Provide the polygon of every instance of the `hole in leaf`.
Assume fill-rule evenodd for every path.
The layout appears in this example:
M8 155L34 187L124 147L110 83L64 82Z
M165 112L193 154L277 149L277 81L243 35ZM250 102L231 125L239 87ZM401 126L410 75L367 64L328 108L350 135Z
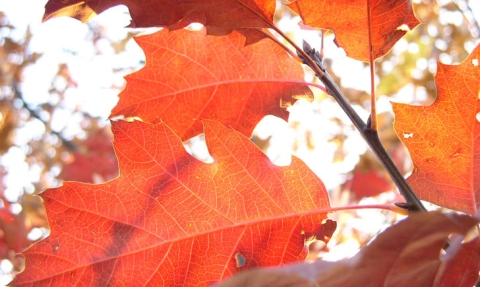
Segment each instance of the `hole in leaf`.
M201 23L193 22L195 23L192 23L185 27L185 29L195 31L199 31L203 29L204 25Z
M405 139L409 138L413 138L414 134L412 133L406 134L408 133L403 133L403 136Z
M139 117L135 116L133 117L126 117L122 119L126 121L128 122L141 121L142 121L144 120Z
M212 163L215 161L214 160L209 153L206 143L204 134L201 134L190 139L185 142L184 141L184 146L187 152L192 155L192 156L205 163Z
M479 64L479 59L472 59L472 62L473 66L477 67Z
M115 121L124 120L125 118L125 116L124 115L120 115L120 116L111 117L110 119L111 121Z
M53 251L54 253L58 251L60 247L60 243L57 244L53 246Z
M245 258L242 254L238 253L235 255L236 263L237 267L241 267L245 265L246 258L245 260Z
M397 30L399 30L409 32L410 30L410 29L407 24L403 24L399 26L398 25Z
M40 239L44 236L45 232L44 232L43 228L34 228L28 233L27 238L30 240L35 241Z
M480 112L476 114L476 119L479 123L480 122Z

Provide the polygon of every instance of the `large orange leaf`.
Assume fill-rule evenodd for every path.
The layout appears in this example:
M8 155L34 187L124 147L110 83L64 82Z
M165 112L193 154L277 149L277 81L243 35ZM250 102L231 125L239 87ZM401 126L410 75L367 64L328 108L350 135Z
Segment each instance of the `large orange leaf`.
M113 122L114 144L120 167L120 176L114 180L98 185L73 182L67 182L62 187L48 190L42 194L50 223L51 235L26 251L26 270L13 281L17 285L37 283L53 286L70 286L78 284L89 286L205 286L242 270L257 266L271 266L302 260L306 254L303 241L313 237L326 240L333 231L331 227L323 228L322 222L327 217L320 209L329 207L327 193L322 182L298 158L293 158L290 167L277 167L246 137L213 121L204 121L206 142L215 161L211 165L201 162L186 153L181 140L164 124L155 125L136 121L134 122Z
M365 247L354 257L336 262L319 261L312 263L303 263L291 265L275 269L258 269L240 274L222 283L219 287L234 287L249 286L248 282L255 282L256 287L276 286L335 287L378 286L391 287L395 286L464 287L472 287L477 280L480 268L480 259L478 250L480 243L478 238L471 242L461 245L459 240L446 250L446 256L439 257L440 250L444 247L450 233L459 233L464 234L479 222L475 218L464 215L453 214L447 215L436 212L432 213L411 214L408 218L389 228L378 236L372 243Z
M130 26L138 27L171 26L182 20L189 18L195 21L201 21L207 26L211 26L227 28L242 28L267 27L267 25L262 21L257 16L234 0L152 0L86 0L82 1L78 0L49 0L45 7L44 20L61 16L69 16L85 22L89 20L96 15L111 7L119 5L126 5L130 12L133 22ZM275 10L275 0L242 0L243 3L253 9L268 20L272 21Z
M154 34L135 38L146 54L146 66L141 70L126 77L127 83L125 90L121 92L119 102L112 111L111 116L137 116L150 123L160 118L168 125L184 140L201 133L202 129L201 122L197 119L217 119L225 125L230 126L250 137L255 126L265 115L271 114L287 120L288 114L285 107L294 102L296 97L311 97L311 91L303 82L304 73L301 65L291 58L278 44L267 38L245 47L245 37L236 31L224 37L208 36L205 31L190 31L181 29L174 31L162 30ZM245 33L251 35L260 32L246 29Z
M344 48L348 56L355 59L368 62L370 53L369 42L369 31L371 29L374 60L386 54L393 46L406 32L402 25L406 25L410 29L415 28L419 23L413 12L411 1L407 0L394 0L390 1L380 0L297 0L287 6L299 14L305 24L314 27L332 30L335 34L336 38L335 40L338 46ZM370 1L371 17L371 22L368 21L367 1Z
M414 106L395 103L393 107L396 119L394 126L401 139L407 147L411 155L414 165L414 169L408 181L420 198L448 208L473 213L480 208L480 82L480 46L477 46L470 56L459 65L447 65L439 63L436 78L438 96L434 104L430 106Z

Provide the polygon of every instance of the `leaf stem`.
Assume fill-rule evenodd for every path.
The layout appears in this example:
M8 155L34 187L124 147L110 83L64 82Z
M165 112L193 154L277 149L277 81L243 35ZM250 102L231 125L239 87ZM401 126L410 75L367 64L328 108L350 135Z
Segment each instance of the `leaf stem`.
M379 209L391 211L402 215L408 215L408 211L407 210L392 204L372 204L370 205L359 205L351 206L333 207L328 209L330 213L331 212L347 211L351 210L370 209Z
M14 94L15 98L16 98L20 100L22 104L24 109L28 111L31 116L37 119L43 123L47 128L49 128L47 124L37 111L33 110L35 109L30 108L29 104L26 102L22 94L19 89L18 84L15 80L12 85L12 87ZM79 149L77 145L73 142L69 140L65 139L61 133L53 130L50 127L50 132L55 135L60 139L67 149L71 151L75 151Z
M377 117L376 106L375 83L375 68L374 49L372 41L371 16L371 5L370 0L366 0L367 2L367 19L369 43L369 62L370 66L371 86L371 113L369 127L373 130L377 130Z

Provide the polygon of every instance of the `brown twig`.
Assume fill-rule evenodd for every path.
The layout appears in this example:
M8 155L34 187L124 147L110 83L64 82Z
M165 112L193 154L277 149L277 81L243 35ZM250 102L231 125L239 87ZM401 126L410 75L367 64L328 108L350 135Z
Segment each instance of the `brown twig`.
M299 55L300 58L303 58L319 77L325 74L306 53L292 40L279 29L269 20L264 17L247 5L240 0L235 0L238 4L242 5L242 6L250 11L258 17L272 29L293 46Z
M45 122L42 118L36 111L29 107L29 106L24 99L22 94L19 90L17 86L18 84L13 82L12 87L14 93L14 97L18 99L22 102L23 106L30 114L30 115L39 120L42 122ZM69 140L64 138L62 134L59 132L50 129L50 132L58 137L69 150L74 151L78 150L78 148L76 144Z
M253 13L293 46L296 50L298 56L302 59L304 64L308 65L315 73L325 86L326 91L335 99L362 135L377 157L391 177L394 182L405 199L407 204L408 211L427 211L419 199L409 185L392 160L380 141L377 131L372 129L370 125L365 124L350 104L338 87L327 73L322 63L322 59L319 53L310 47L310 45L304 41L304 49L299 48L298 46L269 20L264 17L240 0L234 0L238 3Z

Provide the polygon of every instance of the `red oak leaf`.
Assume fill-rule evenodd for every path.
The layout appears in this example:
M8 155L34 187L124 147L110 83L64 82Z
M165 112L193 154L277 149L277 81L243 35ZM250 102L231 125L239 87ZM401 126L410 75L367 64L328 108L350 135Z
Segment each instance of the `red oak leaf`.
M306 25L319 28L332 30L336 36L335 42L340 47L344 48L348 56L355 59L368 62L370 54L369 37L369 30L371 30L371 36L373 47L373 58L376 59L386 54L393 46L406 32L401 25L406 25L410 29L415 28L419 23L413 12L411 1L405 0L395 0L391 1L379 0L370 0L371 21L368 20L367 0L297 0L287 6L300 15Z
M448 215L434 212L430 213L411 214L408 218L389 228L352 258L336 262L319 261L312 263L302 263L275 269L259 269L242 273L222 283L217 287L232 287L249 286L248 282L256 282L255 286L259 287L270 286L299 286L312 287L317 286L328 287L385 286L427 286L438 287L442 286L471 287L476 283L480 269L479 244L478 240L459 246L460 250L450 251L451 246L447 249L447 253L452 258L440 258L439 253L444 246L450 233L459 233L464 234L479 222L475 219L465 215L452 214ZM454 264L456 269L450 269Z
M79 150L73 153L73 160L65 165L58 177L63 180L70 181L78 181L91 183L95 183L95 178L100 177L102 182L115 178L118 174L118 166L112 144L111 136L104 131L106 130L98 130L79 145Z
M259 17L237 2L242 2L268 20L273 21L273 15L275 11L275 0L243 0L239 1L231 0L219 0L215 1L209 0L144 0L140 1L136 0L49 0L45 7L44 21L54 17L65 16L69 16L84 22L88 21L96 15L112 7L120 5L126 5L130 12L132 19L131 27L146 27L171 26L186 18L190 18L197 22L203 19L203 25L227 28L242 28L267 27L266 23L262 21Z
M15 204L10 203L5 196L5 191L6 187L3 182L3 178L8 174L0 165L0 260L8 260L13 266L15 271L19 271L23 269L23 260L19 254L32 244L32 240L28 237L33 228L40 227L45 227L47 224L46 219L41 212L37 211L40 204L32 200L33 196L27 194L22 196L20 203L23 205L20 212L14 209Z
M364 197L375 196L392 189L392 183L382 174L374 169L368 170L370 171L354 170L352 173L352 178L347 181L344 185L353 193L354 193L357 199L360 199Z
M458 210L473 214L480 206L480 151L480 58L480 46L477 46L470 56L459 65L445 65L439 62L436 78L438 96L434 104L430 106L414 106L395 103L393 107L396 119L394 126L401 139L407 147L411 155L414 165L414 170L408 180L413 189L421 199L452 209Z
M351 173L351 177L344 183L344 188L353 193L358 200L359 200L365 197L376 196L387 191L392 190L393 184L387 173L383 169L380 163L372 152L367 152L361 156L359 161Z
M480 238L478 237L470 242L461 245L457 253L454 254L454 257L447 261L442 263L441 267L439 269L439 275L436 276L435 287L467 286L466 287L474 286L478 279L480 267Z
M127 83L125 90L121 92L119 102L112 111L111 116L136 116L148 122L153 122L160 117L183 141L202 133L201 122L196 119L217 119L225 125L230 126L250 137L255 126L265 115L271 114L287 120L288 114L284 107L293 103L297 97L312 97L311 91L303 81L304 73L301 65L294 60L277 44L268 38L245 47L245 37L237 31L223 37L207 36L205 30L199 31L178 30L174 31L162 30L154 34L135 38L146 54L146 66L141 70L126 77ZM247 30L248 34L260 33L255 30Z
M3 182L3 179L8 173L0 166L0 260L7 259L13 261L16 253L23 250L31 244L27 237L29 231L25 225L25 221L26 217L25 212L16 213L12 212L12 204L5 199L4 193L6 188Z
M73 182L66 182L62 187L48 190L42 194L50 223L51 235L25 252L26 260L25 272L16 277L13 283L17 285L46 284L53 286L69 286L79 284L94 286L204 286L230 276L238 271L258 266L271 266L302 260L306 254L303 242L313 236L317 238L329 238L333 229L321 227L326 216L324 208L329 208L327 193L322 182L298 158L294 158L290 167L277 167L245 136L214 121L206 120L204 124L207 146L215 161L211 165L200 162L186 152L180 139L163 123L155 125L141 122L116 122L112 124L115 150L119 160L120 176L112 181L98 185Z

